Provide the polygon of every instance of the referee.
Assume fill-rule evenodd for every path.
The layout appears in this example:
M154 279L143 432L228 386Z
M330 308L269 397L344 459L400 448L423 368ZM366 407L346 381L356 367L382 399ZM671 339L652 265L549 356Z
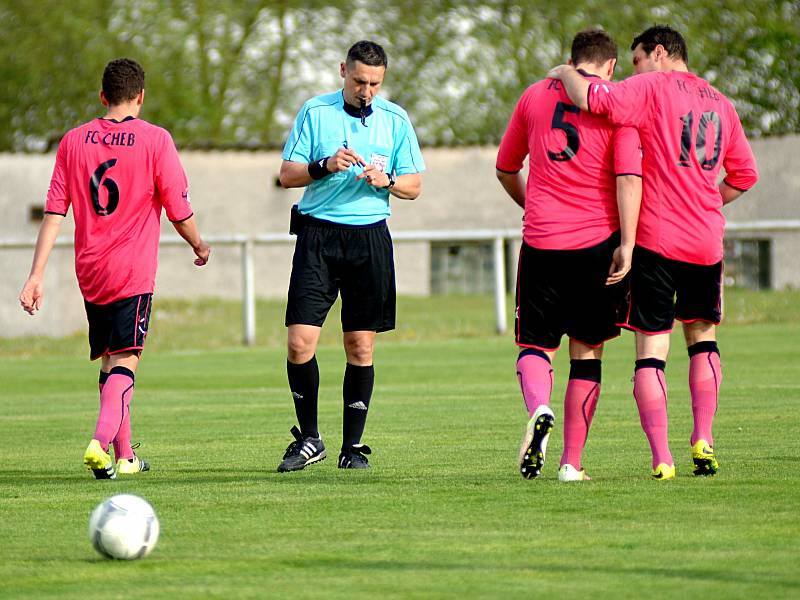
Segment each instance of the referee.
M299 426L290 430L296 439L288 447L277 471L296 471L325 458L327 453L317 426L319 374L315 353L322 326L331 307L340 293L342 300L341 316L346 364L343 382L343 436L338 468L368 468L369 447L361 442L374 383L373 352L376 333L395 328L395 279L392 241L385 221L390 214L390 196L414 201L421 192L421 173L425 168L414 129L404 109L378 96L388 63L384 48L372 41L359 41L349 49L346 60L340 64L343 89L308 100L300 110L283 151L280 179L283 188L305 187L304 195L292 209L291 232L297 235L285 321L288 331L287 373Z

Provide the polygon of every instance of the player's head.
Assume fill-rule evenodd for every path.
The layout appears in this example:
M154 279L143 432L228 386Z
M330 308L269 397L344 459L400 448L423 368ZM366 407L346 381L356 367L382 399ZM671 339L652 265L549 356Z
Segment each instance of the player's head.
M688 63L688 54L685 40L679 32L666 25L656 25L649 28L634 38L631 47L633 54L632 58L634 69L637 74L653 71L671 71L677 64L685 67Z
M107 64L103 73L102 82L101 100L103 104L111 107L129 103L135 101L140 105L143 99L144 89L144 70L136 61L126 58L121 58L112 61Z
M349 49L346 60L340 64L340 73L344 81L344 93L345 99L349 104L357 106L362 103L369 105L380 89L388 62L387 56L383 48L375 42L363 40L356 43Z
M584 68L592 73L608 80L612 78L617 59L617 45L608 33L600 29L593 28L581 31L574 38L572 42L570 63L579 68Z

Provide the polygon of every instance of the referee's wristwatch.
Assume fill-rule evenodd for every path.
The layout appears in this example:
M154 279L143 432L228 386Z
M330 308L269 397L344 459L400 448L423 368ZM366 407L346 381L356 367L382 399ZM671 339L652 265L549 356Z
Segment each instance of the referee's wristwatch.
M384 189L392 189L396 183L396 181L395 177L393 173L387 173L389 181L387 185L382 188Z

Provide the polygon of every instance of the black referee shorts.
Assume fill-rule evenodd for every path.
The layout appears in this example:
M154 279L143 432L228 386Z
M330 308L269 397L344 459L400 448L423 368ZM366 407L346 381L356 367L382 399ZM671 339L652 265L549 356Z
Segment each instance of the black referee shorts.
M634 248L632 268L630 275L630 290L621 308L618 323L627 329L651 334L666 333L672 330L675 319L688 323L698 321L719 324L722 317L722 291L723 261L710 265L701 265L669 259L647 249L638 246Z
M517 346L552 351L559 347L563 335L592 347L598 347L604 342L619 335L621 331L615 322L619 303L626 288L620 283L610 286L605 284L615 248L619 245L619 231L591 248L572 250L545 250L533 248L523 242L520 254L518 270L515 332Z
M396 295L392 240L385 220L369 225L351 226L334 223L306 216L303 220L303 225L297 236L288 295L285 325L302 324L322 326L331 307L340 293L342 300L341 320L343 331L387 331L395 328Z

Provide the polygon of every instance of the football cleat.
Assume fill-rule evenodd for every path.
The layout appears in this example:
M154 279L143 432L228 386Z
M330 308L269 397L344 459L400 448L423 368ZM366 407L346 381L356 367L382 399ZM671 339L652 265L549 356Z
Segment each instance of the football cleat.
M364 444L357 444L350 447L342 449L339 456L338 464L338 468L347 469L365 469L370 468L368 462L367 455L372 453L370 447Z
M591 480L584 468L578 470L570 464L563 464L558 471L558 480L562 482L586 481Z
M719 467L713 447L710 446L707 441L703 439L699 439L691 448L693 463L694 461L694 468L693 472L695 476L712 476L716 474Z
M116 475L111 457L102 447L98 440L92 439L85 452L83 460L85 468L92 471L96 479L115 479Z
M527 479L533 479L540 475L545 459L549 435L554 425L554 414L548 405L541 405L536 410L527 425L520 448L518 463L521 475Z
M653 470L651 474L651 478L657 480L670 480L675 478L676 472L674 465L668 465L665 463L659 463Z
M116 466L116 470L118 474L135 474L141 472L145 472L150 470L150 466L149 462L135 455L130 459L125 459L123 458L118 460Z
M288 445L282 460L277 469L278 472L287 472L300 470L309 465L323 460L327 455L323 442L320 438L303 437L299 429L294 425L290 431L296 439Z

